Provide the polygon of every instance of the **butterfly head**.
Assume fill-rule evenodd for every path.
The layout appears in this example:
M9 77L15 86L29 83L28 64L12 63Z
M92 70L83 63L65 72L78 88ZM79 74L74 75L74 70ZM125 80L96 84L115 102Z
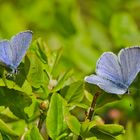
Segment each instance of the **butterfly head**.
M11 73L14 74L18 74L18 68L14 69L12 69Z
M10 65L10 66L5 67L7 72L6 74L6 78L9 79L14 79L12 78L16 79L15 78L18 73L18 68L16 67L14 67Z

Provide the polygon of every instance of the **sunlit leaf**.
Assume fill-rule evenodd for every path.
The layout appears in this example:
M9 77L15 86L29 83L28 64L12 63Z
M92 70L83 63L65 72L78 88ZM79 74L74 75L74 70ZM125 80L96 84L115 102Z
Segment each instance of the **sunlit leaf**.
M32 86L37 88L40 87L40 86L43 82L43 73L42 64L36 55L32 53L28 53L28 58L25 59L29 59L30 63L30 67L29 72L27 76L27 79Z
M55 93L54 93L51 98L49 109L47 114L46 125L47 130L49 135L52 139L55 139L61 135L61 133L63 133L66 129L66 127L67 129L65 120L64 116L66 109L65 104L66 104L64 100L59 94Z
M64 98L69 102L67 103L74 103L79 102L83 99L84 95L83 82L79 81L74 83L73 83L68 86L64 87L60 92Z
M61 89L62 87L63 89L63 85L64 86L67 79L72 75L73 71L74 70L68 70L70 71L66 71L63 76L59 79L57 85L53 88L52 92L55 92Z
M79 121L78 122L77 118L71 115L67 115L66 118L66 120L67 124L71 131L77 135L81 134L80 133L81 125Z
M54 75L56 70L56 68L62 55L63 50L61 49L60 49L56 52L55 56L54 61L52 65L51 74Z
M103 125L97 125L96 127L99 131L103 131L104 132L112 135L115 136L122 134L124 134L124 127L120 125L114 124L105 124Z
M7 124L0 119L0 132L4 135L8 135L12 137L17 137L18 139L18 135L10 128L9 128Z
M47 53L47 49L46 51L47 48L46 45L43 41L42 42L40 38L40 40L38 39L36 43L37 44L37 48L36 53L37 55L45 65L46 64L48 63Z
M92 133L92 136L96 136L98 140L99 139L103 139L102 138L105 140L116 140L116 138L112 135L103 131L101 131L97 129L94 127L89 131Z
M31 140L44 140L39 131L37 127L34 126L31 130L30 132Z
M24 140L44 140L39 131L37 127L35 126L33 126L33 128L27 132L26 133L24 137Z
M95 126L96 126L96 122L95 121L91 121L87 120L86 121L82 123L81 128L81 136L85 138L92 137L93 135L90 131L91 128Z

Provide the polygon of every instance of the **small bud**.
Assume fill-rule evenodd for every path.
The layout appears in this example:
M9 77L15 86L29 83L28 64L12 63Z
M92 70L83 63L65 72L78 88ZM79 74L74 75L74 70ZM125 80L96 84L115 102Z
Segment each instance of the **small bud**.
M48 109L49 103L48 99L47 101L45 101L41 102L39 108L40 106L40 109L44 111Z

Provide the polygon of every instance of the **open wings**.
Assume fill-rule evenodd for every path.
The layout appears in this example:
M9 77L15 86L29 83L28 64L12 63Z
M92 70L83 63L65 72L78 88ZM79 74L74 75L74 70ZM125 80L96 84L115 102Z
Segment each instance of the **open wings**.
M97 63L96 70L96 74L99 76L112 81L116 83L122 83L123 85L123 78L120 63L119 65L118 57L114 54L110 52L105 52L107 53L103 53L103 54L99 59Z
M31 43L32 37L32 32L30 31L24 31L26 32L22 32L12 37L10 41L11 48L12 54L13 55L12 58L12 63L15 68L19 65L26 52L28 48L30 43Z
M4 40L0 41L0 63L5 65L6 66L11 68L12 69L16 69L20 63L26 52L28 48L32 38L32 32L30 31L24 31L26 32L22 32L12 37L10 41L6 40Z
M11 60L12 56L12 52L10 46L10 44L8 40L2 40L4 41L0 41L0 63L6 66L10 66L12 62L12 58Z
M90 83L98 85L99 87L107 92L111 93L120 94L124 94L137 75L140 70L140 47L131 47L133 48L122 49L119 53L118 57L114 54L110 52L103 53L103 54L99 59L97 63L96 72L97 75L94 75L88 76L84 79L89 83Z
M89 83L94 84L98 86L105 91L109 93L119 94L123 94L127 92L127 88L129 88L124 86L125 85L120 85L113 82L107 79L105 79L97 75L92 75L85 77L85 81Z
M140 47L131 47L133 48L129 48L123 49L121 50L118 56L120 64L121 64L122 72L123 80L124 84L129 85L131 84L137 75L140 70Z

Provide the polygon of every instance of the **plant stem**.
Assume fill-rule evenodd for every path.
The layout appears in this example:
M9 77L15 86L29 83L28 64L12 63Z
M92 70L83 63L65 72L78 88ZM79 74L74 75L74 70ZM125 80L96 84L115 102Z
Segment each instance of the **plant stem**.
M41 116L38 123L38 127L39 131L41 131L44 120Z
M93 99L91 105L88 110L85 120L87 120L87 119L91 121L92 117L94 113L97 99L101 93L100 92L96 92L94 96L93 95Z
M94 96L93 95L93 99L91 105L88 110L86 116L85 120L87 120L87 119L91 121L92 117L94 113L97 99L101 93L100 92L96 92ZM79 135L77 140L82 140L82 137Z
M41 113L40 116L38 124L38 128L40 132L41 131L45 118L46 120L46 115L47 111L45 110L40 110Z

